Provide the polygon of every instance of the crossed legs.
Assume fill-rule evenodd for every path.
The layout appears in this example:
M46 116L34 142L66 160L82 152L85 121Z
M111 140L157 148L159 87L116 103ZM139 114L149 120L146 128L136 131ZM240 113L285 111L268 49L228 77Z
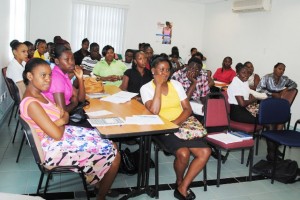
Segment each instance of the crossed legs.
M211 149L207 147L205 148L188 148L184 147L177 150L175 156L174 164L174 168L176 175L176 183L178 187L178 191L184 196L186 197L187 195L187 191L189 186L197 175L199 174L207 162L209 158L211 153ZM189 166L189 160L191 153L194 157L194 158ZM185 174L185 172L187 168L187 172Z

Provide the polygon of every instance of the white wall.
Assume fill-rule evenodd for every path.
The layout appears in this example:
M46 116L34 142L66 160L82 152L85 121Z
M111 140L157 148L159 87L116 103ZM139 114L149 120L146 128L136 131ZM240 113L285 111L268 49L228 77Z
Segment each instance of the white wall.
M189 54L190 48L195 46L200 48L202 45L202 38L204 19L204 5L197 3L187 1L169 0L150 0L152 1L144 0L94 0L92 1L108 4L114 4L125 5L128 9L125 39L125 47L124 52L128 48L138 49L138 43L147 42L153 46L155 53L160 53L165 52L169 54L172 46L178 46L181 55L184 59ZM55 35L59 35L66 40L71 41L71 28L72 0L53 0L49 1L31 0L30 27L30 35L29 39L33 42L38 38L43 38L48 41L52 41ZM161 30L158 32L157 27L157 22L163 22L170 21L174 24L173 28L172 45L161 45L161 37L156 36L155 33L161 33ZM81 47L71 47L74 50Z
M252 61L255 68L255 72L262 76L273 71L274 65L279 62L283 62L286 66L285 74L300 85L299 76L300 71L299 64L300 40L300 0L272 0L272 11L264 12L240 13L233 13L231 10L231 1L226 1L211 5L206 5L203 45L204 53L207 57L207 64L214 72L216 68L220 67L224 57L229 56L233 57L233 68L237 62L244 62L248 60ZM293 122L300 117L300 97L297 97L292 107L292 114Z

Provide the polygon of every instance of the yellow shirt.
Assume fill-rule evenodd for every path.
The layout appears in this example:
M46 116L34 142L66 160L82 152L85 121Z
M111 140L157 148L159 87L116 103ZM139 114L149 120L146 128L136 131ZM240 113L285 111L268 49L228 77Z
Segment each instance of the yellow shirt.
M44 55L40 55L38 51L39 50L35 50L33 57L34 58L40 58L44 60L45 60L45 59Z
M181 106L181 102L178 94L172 83L169 80L168 85L168 94L166 95L161 94L161 107L159 115L169 120L170 121L172 121L179 117L183 110ZM153 82L152 82L154 89L155 87L155 86Z

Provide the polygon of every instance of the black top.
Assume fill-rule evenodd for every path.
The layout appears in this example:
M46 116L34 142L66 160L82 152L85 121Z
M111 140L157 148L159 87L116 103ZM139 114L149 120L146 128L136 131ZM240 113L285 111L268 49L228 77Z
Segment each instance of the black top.
M82 53L80 48L79 50L74 53L75 65L81 65L81 63L84 57L85 57ZM87 51L87 55L86 56L90 55L90 53L91 52Z
M124 74L125 75L129 77L128 86L127 91L136 93L140 94L140 88L145 84L152 80L153 78L151 71L145 68L145 72L143 76L142 76L136 68L131 68L133 69L127 69Z

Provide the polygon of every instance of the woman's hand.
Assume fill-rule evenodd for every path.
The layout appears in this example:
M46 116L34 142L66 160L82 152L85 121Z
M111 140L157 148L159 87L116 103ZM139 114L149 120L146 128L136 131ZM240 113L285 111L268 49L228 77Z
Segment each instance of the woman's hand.
M83 79L83 71L81 67L77 65L76 64L74 71L73 71L75 75L77 78L77 79L81 79L79 80Z
M168 77L165 76L161 74L154 74L153 77L154 75L154 79L157 86L161 86L162 85L166 82L167 82Z

